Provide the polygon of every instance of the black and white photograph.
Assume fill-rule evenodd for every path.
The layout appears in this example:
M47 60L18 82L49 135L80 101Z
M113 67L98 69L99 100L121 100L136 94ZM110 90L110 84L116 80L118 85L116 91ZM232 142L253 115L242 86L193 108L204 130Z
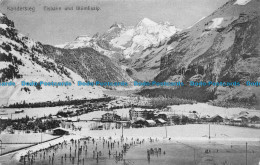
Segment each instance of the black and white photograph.
M0 165L260 165L260 0L0 0Z

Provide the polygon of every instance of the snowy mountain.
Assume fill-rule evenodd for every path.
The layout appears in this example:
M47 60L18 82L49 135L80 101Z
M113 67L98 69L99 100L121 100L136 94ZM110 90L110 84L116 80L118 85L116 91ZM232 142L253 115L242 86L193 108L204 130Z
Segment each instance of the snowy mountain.
M109 30L102 34L96 34L92 37L85 35L80 36L75 39L75 41L65 44L60 45L56 45L56 47L68 49L72 49L90 47L103 54L107 56L117 63L128 72L131 77L137 80L150 80L158 74L159 70L159 61L161 56L155 56L155 54L152 50L163 45L172 35L181 30L167 22L161 23L157 23L147 18L143 18L136 26L125 26L121 23L116 23L111 26Z
M53 59L43 55L44 49L43 45L28 38L28 37L21 34L16 30L12 21L7 18L4 14L0 14L0 78L1 82L8 82L12 81L16 83L16 86L1 86L0 89L1 96L0 101L0 105L7 105L17 103L30 103L51 101L68 100L88 98L98 98L104 96L101 87L80 87L76 85L77 81L84 81L83 78L68 68L56 63ZM43 85L39 86L22 86L21 81L32 82L69 82L73 84L70 86L47 86Z
M160 72L154 79L158 81L182 81L186 82L191 81L236 82L234 81L241 82L241 86L229 87L223 87L209 88L209 90L214 90L218 100L223 100L252 103L253 104L260 103L260 94L259 87L251 86L246 86L246 82L249 81L255 82L260 80L260 43L260 0L231 0L224 5L207 17L206 17L191 27L180 32L172 36L170 40L163 46L159 48L165 50L161 55L162 57L160 61Z
M86 35L77 37L76 40L63 46L63 48L70 49L80 48L85 47L91 47L103 54L116 59L118 54L122 58L130 58L136 54L140 54L142 51L151 46L156 46L180 30L175 27L166 22L167 23L157 23L147 18L142 19L136 26L131 27L127 27L122 24L118 24L116 23L112 25L108 31L100 35L98 34L93 37L90 37Z

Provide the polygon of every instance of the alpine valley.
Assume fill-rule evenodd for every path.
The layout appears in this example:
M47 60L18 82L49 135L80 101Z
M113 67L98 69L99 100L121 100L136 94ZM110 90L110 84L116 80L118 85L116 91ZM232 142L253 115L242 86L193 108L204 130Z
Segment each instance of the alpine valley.
M259 52L260 48L259 44L260 36L260 0L230 0L225 4L210 15L201 19L194 25L186 29L181 30L168 23L156 23L146 18L139 22L136 26L130 27L126 27L122 24L113 24L108 31L103 34L97 34L91 37L85 35L77 37L75 41L60 46L64 48L71 49L82 47L90 47L116 61L120 66L126 70L129 76L136 80L149 81L154 80L158 82L169 81L182 81L188 83L189 81L240 82L240 86L225 87L219 86L204 87L197 90L198 95L203 95L204 92L208 93L212 96L204 101L214 100L213 103L222 106L234 106L233 103L242 106L260 105L260 94L259 87L245 85L247 81L256 82L260 81L260 59ZM147 95L159 95L158 90L152 89L151 91L147 90L142 94ZM183 92L187 95L194 93L194 89L187 88L183 87ZM172 90L169 95L175 95L176 91ZM186 97L187 98L196 100L196 96ZM185 93L186 90L190 92Z
M222 106L233 106L260 107L260 88L255 86L246 86L247 81L256 82L260 81L260 0L230 0L210 15L201 19L191 27L182 30L166 22L156 23L146 17L134 26L126 26L122 23L114 23L105 33L98 33L92 36L86 35L80 35L74 41L64 44L54 46L46 45L36 42L17 32L12 21L3 14L0 15L0 51L1 55L0 75L1 81L12 81L16 82L27 79L34 81L71 81L75 83L79 79L85 81L110 81L114 82L123 81L131 82L135 80L140 81L175 82L184 82L185 86L168 89L163 87L156 88L143 87L139 94L146 96L160 96L175 97L203 102L210 102L215 105ZM81 88L76 86L47 88L23 87L18 85L14 88L0 88L3 98L8 98L7 100L1 99L0 104L8 104L27 100L31 102L54 100L58 98L62 100L71 99L103 97L102 87ZM240 86L224 86L191 87L187 84L191 81L234 82L240 82Z

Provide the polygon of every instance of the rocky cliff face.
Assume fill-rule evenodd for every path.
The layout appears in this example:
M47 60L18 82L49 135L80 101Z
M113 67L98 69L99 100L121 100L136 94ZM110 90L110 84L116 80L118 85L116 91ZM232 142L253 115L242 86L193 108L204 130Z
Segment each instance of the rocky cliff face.
M217 99L232 100L243 100L252 99L256 101L256 94L251 90L255 87L248 87L244 86L246 81L260 81L260 44L260 0L231 0L224 5L209 16L203 19L193 26L173 36L164 47L167 49L166 53L162 55L160 67L160 72L155 78L156 81L174 80L191 81L222 81L229 82L238 81L242 84L240 87L228 88L216 88L216 94L222 93Z
M43 48L44 54L49 57L53 59L57 64L63 65L83 77L85 81L89 81L112 82L120 82L124 81L127 82L131 82L132 80L123 69L106 56L102 55L98 52L91 48L69 49L62 49L47 45L44 45Z

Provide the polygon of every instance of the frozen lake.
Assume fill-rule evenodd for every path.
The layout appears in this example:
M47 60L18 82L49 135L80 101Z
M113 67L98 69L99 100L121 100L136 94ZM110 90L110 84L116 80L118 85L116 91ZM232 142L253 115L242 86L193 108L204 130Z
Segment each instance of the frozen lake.
M153 139L152 141L148 138L144 139L129 139L122 141L112 139L108 140L99 139L95 139L95 141L89 140L82 140L74 142L69 142L58 145L50 149L41 151L36 154L30 154L30 161L33 156L33 164L40 165L44 164L67 165L75 164L100 165L112 165L116 164L123 165L190 165L198 164L203 165L245 165L247 160L247 165L257 165L260 160L260 142L249 142L247 149L247 158L246 155L246 146L245 142L209 142L194 142L159 140ZM20 162L4 160L0 161L3 164L18 164L16 165L28 164L28 155L24 158L22 158ZM119 155L124 149L123 145L128 146L123 153L123 157L119 157ZM161 149L161 152L156 152L159 148ZM148 151L149 149L150 156L148 156Z

